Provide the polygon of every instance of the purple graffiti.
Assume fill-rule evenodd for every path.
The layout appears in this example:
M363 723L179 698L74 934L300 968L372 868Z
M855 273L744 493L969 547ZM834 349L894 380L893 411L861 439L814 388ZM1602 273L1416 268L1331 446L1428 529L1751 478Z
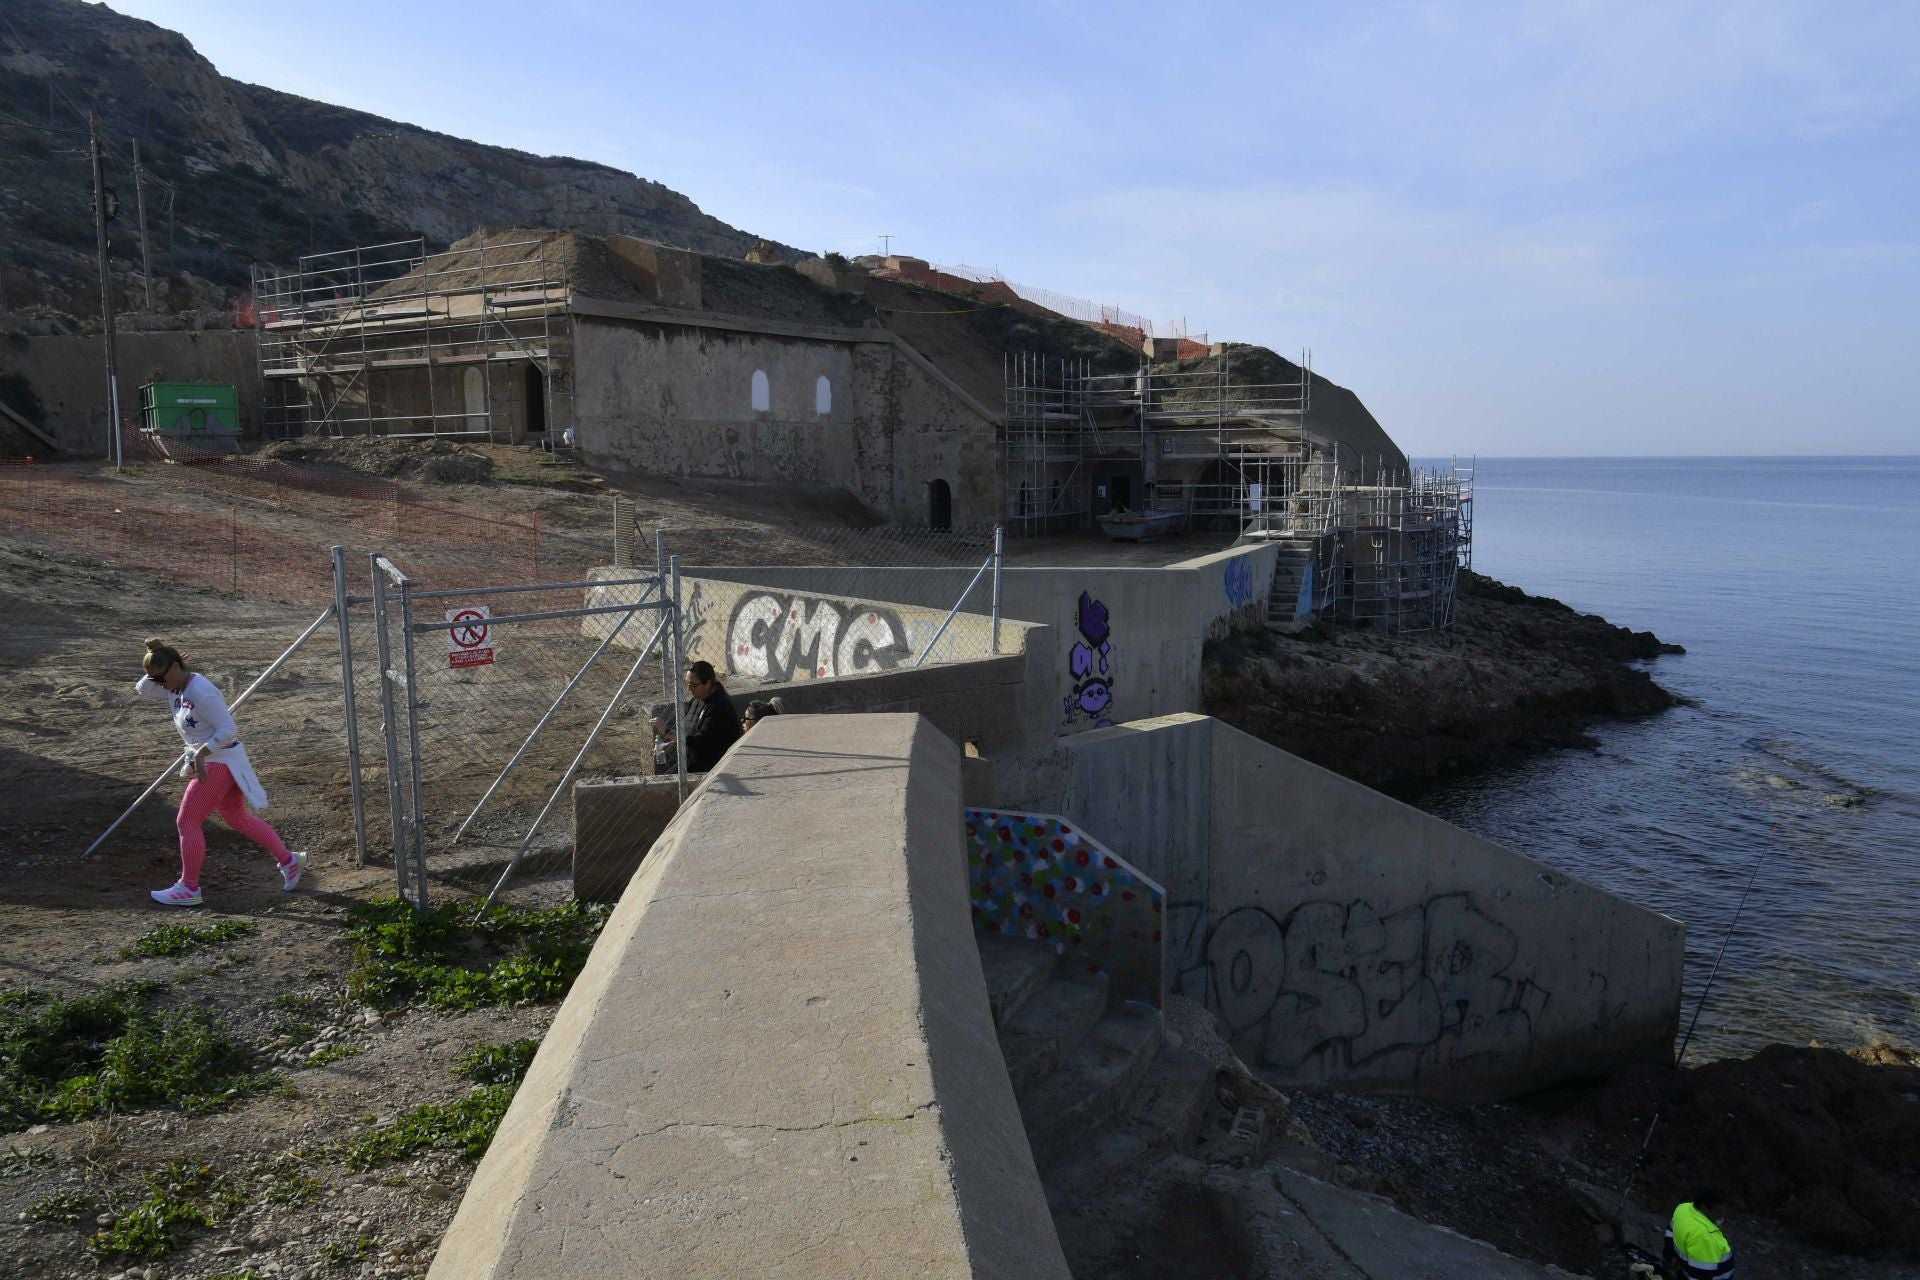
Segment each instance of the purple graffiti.
M1093 720L1097 728L1114 723L1103 715L1114 703L1110 667L1113 654L1108 606L1083 591L1078 600L1076 622L1081 638L1069 650L1069 672L1074 683L1071 694L1064 700L1064 720L1070 724L1084 716Z
M1106 647L1110 634L1109 610L1104 603L1091 598L1089 593L1083 591L1079 596L1077 610L1077 622L1079 630L1089 644L1102 650Z

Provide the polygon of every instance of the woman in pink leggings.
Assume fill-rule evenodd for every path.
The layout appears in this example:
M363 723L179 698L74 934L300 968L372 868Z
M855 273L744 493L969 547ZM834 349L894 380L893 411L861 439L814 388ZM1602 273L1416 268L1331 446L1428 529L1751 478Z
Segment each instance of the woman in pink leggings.
M289 851L272 827L246 810L266 808L267 796L252 768L224 699L212 681L188 670L181 652L157 639L149 639L145 644L144 675L135 685L136 694L169 699L174 723L185 744L181 776L191 776L177 815L182 868L180 880L169 888L150 892L152 899L163 904L188 908L203 902L198 878L206 850L203 825L210 813L217 811L230 827L272 853L280 868L284 890L291 891L299 885L308 854Z

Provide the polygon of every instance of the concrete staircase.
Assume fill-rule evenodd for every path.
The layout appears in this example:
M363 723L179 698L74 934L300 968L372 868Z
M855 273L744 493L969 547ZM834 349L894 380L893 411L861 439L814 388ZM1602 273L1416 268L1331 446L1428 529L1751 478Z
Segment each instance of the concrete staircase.
M1107 1184L1118 1171L1155 1153L1192 1145L1213 1092L1213 1073L1205 1063L1164 1042L1162 1015L1151 1007L1112 1000L1104 975L1068 973L1050 946L1005 935L981 933L977 937L993 1015L1007 1068L1049 1204L1057 1209Z
M1309 619L1295 614L1302 584L1308 573L1314 552L1314 544L1309 541L1286 541L1278 543L1279 553L1270 587L1266 625L1275 630L1291 631L1303 626Z

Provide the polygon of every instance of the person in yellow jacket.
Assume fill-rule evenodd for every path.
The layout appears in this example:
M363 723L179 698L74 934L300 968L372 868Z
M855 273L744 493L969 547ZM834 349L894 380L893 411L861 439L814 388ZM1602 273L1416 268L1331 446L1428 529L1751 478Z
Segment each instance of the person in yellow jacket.
M1714 1189L1703 1189L1675 1208L1665 1239L1663 1262L1675 1280L1734 1280L1734 1255L1726 1236L1708 1214L1719 1208L1720 1196Z

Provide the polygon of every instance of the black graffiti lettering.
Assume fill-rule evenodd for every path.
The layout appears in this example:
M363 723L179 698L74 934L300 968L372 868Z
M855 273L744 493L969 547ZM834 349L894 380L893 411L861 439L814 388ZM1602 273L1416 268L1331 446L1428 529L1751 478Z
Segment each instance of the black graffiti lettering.
M1242 907L1224 915L1207 931L1200 960L1207 978L1206 1002L1221 1012L1236 1040L1256 1043L1264 1063L1300 1074L1325 1076L1363 1066L1389 1053L1440 1054L1450 1061L1521 1052L1531 1046L1537 1021L1552 995L1534 980L1510 973L1519 949L1514 932L1482 911L1468 894L1455 892L1382 916L1367 902L1312 901L1295 907L1282 922L1259 907ZM1197 909L1197 904L1178 904L1169 913Z
M870 604L847 604L815 597L757 592L744 595L735 607L728 629L727 667L732 673L759 679L783 681L799 678L821 678L890 670L911 656L904 624L893 610Z

